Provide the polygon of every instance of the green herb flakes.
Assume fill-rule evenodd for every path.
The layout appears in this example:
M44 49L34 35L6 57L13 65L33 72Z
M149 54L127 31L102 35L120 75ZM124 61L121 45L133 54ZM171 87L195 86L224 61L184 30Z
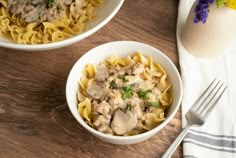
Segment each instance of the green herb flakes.
M124 110L124 112L132 109L132 106L130 105L128 105L124 108L120 108L123 112Z
M124 82L128 82L128 80L125 75L122 75L118 77Z
M132 92L128 91L126 93L125 91L122 95L122 99L125 99L133 97L132 96Z
M50 8L52 7L54 2L56 1L53 0L48 0L48 1L47 5L49 9Z
M149 102L148 105L148 107L152 107L151 106L156 108L160 108L160 106L158 102Z
M139 90L138 93L139 98L148 99L149 99L148 94L149 93L152 91L150 90L143 91L145 90Z
M122 88L124 92L122 95L122 99L132 98L130 97L132 97L133 87L134 86L129 85L127 86L123 86Z
M113 79L110 83L110 88L114 89L115 88L117 87L115 81Z

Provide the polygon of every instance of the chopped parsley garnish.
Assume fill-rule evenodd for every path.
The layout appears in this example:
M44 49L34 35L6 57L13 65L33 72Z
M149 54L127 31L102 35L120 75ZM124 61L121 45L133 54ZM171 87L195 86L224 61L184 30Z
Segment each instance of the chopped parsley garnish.
M54 2L56 1L53 0L48 0L48 1L47 5L49 9L50 8L52 7Z
M158 102L149 102L148 107L152 107L151 106L156 108L160 108L160 106Z
M124 111L124 112L132 109L132 106L130 105L128 105L124 108L120 108L120 110Z
M132 98L130 97L132 97L133 87L134 86L129 85L127 86L123 86L122 88L124 92L122 95L122 99Z
M150 91L152 90L145 90L147 91L141 90L139 90L138 93L139 98L148 99L149 99L148 93L152 92Z
M116 89L116 84L114 80L113 79L110 83L110 88L114 89L115 87Z
M128 91L126 93L125 91L122 95L122 99L125 99L133 97L132 96L132 92Z
M122 75L118 77L124 82L128 82L128 79L124 76L126 75Z
M131 110L132 108L132 106L131 105L127 105L126 110Z
M125 91L133 91L133 86L131 85L127 85L129 86L124 86L121 88Z

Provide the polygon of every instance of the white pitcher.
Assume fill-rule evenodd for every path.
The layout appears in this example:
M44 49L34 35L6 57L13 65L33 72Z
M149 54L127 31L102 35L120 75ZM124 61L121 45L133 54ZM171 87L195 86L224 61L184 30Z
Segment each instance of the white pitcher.
M202 24L202 22L196 23L198 24L193 23L194 15L194 9L196 5L196 1L192 7L189 14L185 24L183 28L181 38L183 45L189 53L199 57L206 58L215 57L221 54L225 51L227 47L229 47L231 43L233 38L236 38L236 11L224 6L225 7L217 8L217 7L215 3L211 4L209 9L210 9L207 20L205 24Z

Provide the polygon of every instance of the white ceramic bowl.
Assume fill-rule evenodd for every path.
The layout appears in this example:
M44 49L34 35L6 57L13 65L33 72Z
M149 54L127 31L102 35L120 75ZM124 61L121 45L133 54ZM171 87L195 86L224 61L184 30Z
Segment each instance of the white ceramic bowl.
M182 84L180 76L178 71L175 66L169 58L164 54L160 51L148 45L142 43L129 41L116 41L118 42L113 42L101 45L91 50L85 54L76 62L71 71L68 77L66 88L66 97L69 108L71 112L77 121L86 129L91 133L102 140L110 143L117 144L131 144L139 142L148 139L162 129L174 116L179 108L182 97ZM120 57L124 57L129 55L133 55L137 51L141 52L144 56L152 56L153 61L158 61L163 67L166 71L169 79L172 84L173 102L169 110L165 121L155 128L151 130L141 134L133 136L113 136L104 134L92 128L84 122L77 110L77 98L78 82L83 74L82 75L82 71L87 63L91 63L95 64L99 64L99 62L103 61L108 57L115 54Z
M67 39L57 42L46 44L29 45L29 44L26 45L22 44L18 44L13 41L9 40L3 36L0 36L0 47L4 47L13 49L31 51L37 51L48 50L62 47L67 46L74 43L79 41L91 35L97 31L110 21L115 15L123 4L124 0L104 0L103 4L97 8L97 15L95 19L89 22L85 31L77 35L75 35Z

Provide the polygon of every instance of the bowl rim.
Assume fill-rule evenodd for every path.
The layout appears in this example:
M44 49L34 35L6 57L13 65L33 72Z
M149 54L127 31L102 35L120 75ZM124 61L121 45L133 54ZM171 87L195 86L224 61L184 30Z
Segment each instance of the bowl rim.
M66 84L66 96L67 104L71 113L73 116L77 121L82 126L91 133L103 138L115 140L124 141L134 140L138 139L142 139L143 137L147 137L151 135L156 133L162 129L170 122L177 112L180 106L182 100L183 94L183 87L182 82L179 71L177 69L173 62L170 59L170 58L158 49L154 47L147 44L135 41L129 41L123 40L125 41L116 41L105 43L91 49L85 53L76 61L71 70L69 73ZM179 86L180 84L179 91L179 97L177 102L177 106L175 107L173 111L169 116L169 117L164 120L161 124L150 130L136 135L128 136L120 136L110 135L100 132L95 129L91 127L81 118L81 120L77 119L73 114L73 112L71 108L70 107L68 98L69 90L69 81L71 77L71 74L75 68L75 65L77 65L77 63L91 52L92 52L100 47L104 47L108 45L119 43L128 43L126 42L133 44L138 44L153 50L158 53L165 58L169 63L174 71L175 71L177 75L177 79Z
M47 44L37 44L33 45L27 44L9 43L3 42L0 41L0 47L3 47L13 49L30 51L47 50L58 48L59 48L73 44L91 35L99 30L109 22L116 14L124 3L124 0L118 0L120 1L113 11L102 21L98 24L92 28L88 30L86 30L81 33L65 39L61 41L49 43Z

